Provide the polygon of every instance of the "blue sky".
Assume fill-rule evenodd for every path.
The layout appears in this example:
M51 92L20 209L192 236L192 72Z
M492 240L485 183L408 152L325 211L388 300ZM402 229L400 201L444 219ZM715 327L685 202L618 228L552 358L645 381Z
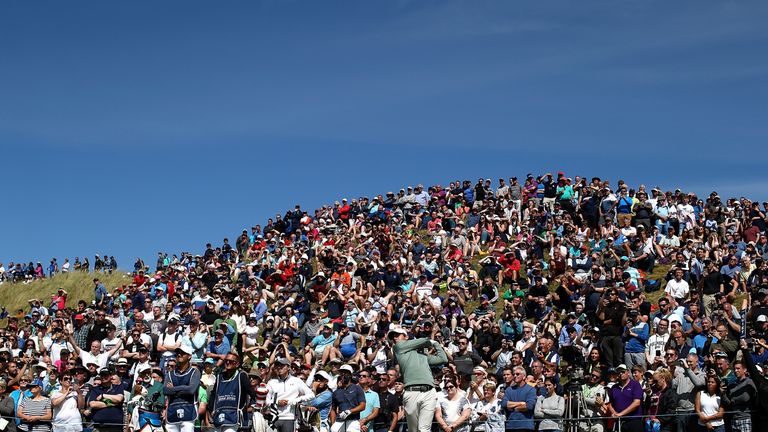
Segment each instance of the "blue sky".
M126 269L137 255L152 261L157 250L200 252L207 241L217 242L298 203L309 209L338 198L385 192L410 184L564 170L573 175L598 176L708 193L768 198L765 179L768 84L768 3L759 1L548 1L264 1L260 2L138 1L8 1L0 2L0 180L4 187L0 262L113 253Z

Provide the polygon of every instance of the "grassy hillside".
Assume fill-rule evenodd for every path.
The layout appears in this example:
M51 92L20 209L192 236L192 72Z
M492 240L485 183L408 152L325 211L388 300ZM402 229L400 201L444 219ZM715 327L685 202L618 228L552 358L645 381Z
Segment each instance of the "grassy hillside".
M94 290L93 279L97 277L104 282L106 288L111 292L117 287L130 283L131 277L119 271L111 274L72 272L74 273L59 274L54 277L35 281L28 284L6 282L0 285L0 306L6 307L10 314L14 315L17 309L29 310L28 300L37 298L41 300L44 306L49 306L51 293L52 295L61 287L68 292L67 306L74 306L79 300L92 301L94 297Z

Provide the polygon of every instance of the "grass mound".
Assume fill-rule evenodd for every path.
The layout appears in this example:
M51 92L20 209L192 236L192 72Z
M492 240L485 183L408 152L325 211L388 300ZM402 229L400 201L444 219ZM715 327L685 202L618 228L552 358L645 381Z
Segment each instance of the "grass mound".
M34 281L27 284L6 282L0 285L0 306L6 307L10 315L14 315L18 309L23 309L25 313L29 310L28 301L32 299L40 299L43 305L47 307L50 305L50 296L55 293L58 289L62 288L68 292L67 306L71 307L76 305L79 300L83 300L89 303L94 299L94 290L93 279L98 278L102 281L109 292L122 285L130 283L132 277L122 272L113 272L112 274L98 273L71 272L59 274L53 277Z

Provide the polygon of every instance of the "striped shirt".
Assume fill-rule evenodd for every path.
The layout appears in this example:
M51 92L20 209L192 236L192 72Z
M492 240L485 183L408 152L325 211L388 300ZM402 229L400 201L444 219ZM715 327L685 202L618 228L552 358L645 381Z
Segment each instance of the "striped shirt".
M31 416L42 416L48 414L51 410L51 402L49 398L45 397L41 397L40 399L25 398L20 402L19 410L26 415ZM22 421L18 428L25 432L51 432L51 424L50 420L45 422L39 422L29 423Z

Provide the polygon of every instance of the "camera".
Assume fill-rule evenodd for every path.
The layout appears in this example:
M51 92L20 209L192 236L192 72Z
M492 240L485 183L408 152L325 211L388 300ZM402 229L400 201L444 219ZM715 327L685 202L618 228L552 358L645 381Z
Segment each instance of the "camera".
M581 390L581 386L585 383L584 376L584 372L583 368L574 366L568 368L566 374L568 378L568 381L564 389L569 392L576 392Z
M754 339L750 337L748 338L745 339L745 340L747 344L747 349L751 351L755 351L755 346Z

